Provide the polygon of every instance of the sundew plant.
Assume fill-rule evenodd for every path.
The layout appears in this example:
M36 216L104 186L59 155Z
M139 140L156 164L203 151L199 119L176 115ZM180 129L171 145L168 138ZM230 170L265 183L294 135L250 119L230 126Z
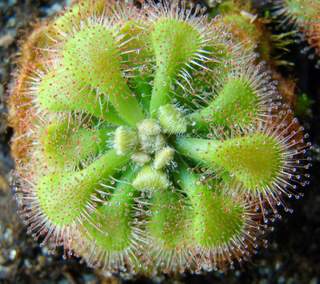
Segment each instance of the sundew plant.
M303 194L298 186L307 185L305 169L310 166L305 153L309 143L304 143L303 129L293 117L291 111L283 106L275 84L250 47L232 37L227 24L218 17L209 19L198 6L188 7L187 3L165 2L158 4L150 2L138 9L131 5L98 0L81 2L53 20L37 27L22 46L19 69L16 75L10 98L10 122L16 132L11 145L16 162L16 193L21 215L33 236L52 249L63 245L66 254L81 256L88 264L110 272L119 271L142 273L197 271L227 268L244 261L262 244L265 231L269 228L268 222L279 217L278 206L287 210L286 197L299 197Z

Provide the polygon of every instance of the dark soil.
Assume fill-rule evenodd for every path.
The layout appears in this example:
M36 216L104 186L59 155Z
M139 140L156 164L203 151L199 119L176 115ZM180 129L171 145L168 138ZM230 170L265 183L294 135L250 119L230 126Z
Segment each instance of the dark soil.
M26 230L17 216L15 202L8 183L10 171L14 166L10 157L9 142L12 131L6 126L6 110L4 102L10 79L10 74L15 68L15 60L19 41L30 28L34 20L51 16L61 9L65 1L59 0L0 0L0 283L119 283L123 282L134 283L174 283L264 283L316 284L320 283L320 193L318 189L320 184L320 110L319 106L320 98L319 70L314 68L315 63L300 53L301 45L292 46L292 51L289 56L295 64L291 69L283 68L284 75L293 74L298 80L299 93L306 93L313 102L310 109L301 114L301 122L310 134L310 139L314 146L311 152L314 166L311 171L311 184L306 188L305 197L299 201L292 202L293 214L283 214L283 219L275 224L275 231L268 236L269 242L268 248L260 248L258 255L254 256L250 262L239 268L226 274L208 273L201 275L183 275L173 279L165 276L154 279L143 279L127 280L116 277L104 277L97 272L92 271L75 259L64 260L60 252L50 256L46 248L41 248L31 237L26 235Z

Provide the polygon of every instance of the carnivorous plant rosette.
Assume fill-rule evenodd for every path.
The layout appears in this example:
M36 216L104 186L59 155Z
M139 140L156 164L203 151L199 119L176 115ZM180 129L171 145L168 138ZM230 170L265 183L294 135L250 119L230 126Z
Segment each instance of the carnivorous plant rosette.
M284 204L285 195L301 196L296 185L305 184L303 170L310 166L306 161L302 130L289 112L281 107L275 85L261 64L257 64L255 55L233 40L226 27L206 17L200 8L166 2L162 4L145 4L140 10L128 5L96 1L83 1L46 25L38 27L23 46L20 66L10 98L11 122L15 130L12 148L18 174L17 196L21 209L21 214L33 235L52 248L63 245L67 253L80 255L90 264L109 271L156 272L211 270L245 260L262 243L259 239L265 230L269 210L272 217L277 216L277 205Z

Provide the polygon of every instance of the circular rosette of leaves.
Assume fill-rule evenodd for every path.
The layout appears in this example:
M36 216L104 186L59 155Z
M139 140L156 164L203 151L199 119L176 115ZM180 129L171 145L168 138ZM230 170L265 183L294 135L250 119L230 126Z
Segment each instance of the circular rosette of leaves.
M139 10L118 4L98 4L88 7L86 0L83 5L76 5L69 11L57 18L49 32L50 38L44 45L46 52L36 65L31 76L23 74L33 115L26 133L32 142L26 152L27 162L21 163L18 172L23 183L18 191L23 216L33 234L53 246L64 245L65 249L83 257L90 265L102 267L106 271L128 271L150 273L220 268L247 259L249 252L255 250L255 243L262 230L260 213L253 210L258 201L263 207L267 202L272 207L281 200L283 193L290 194L302 177L297 171L309 166L298 159L305 153L302 132L286 117L277 124L273 118L278 116L278 96L273 83L261 65L256 65L254 55L241 49L241 44L232 40L230 34L214 20L209 20L197 6L190 9L171 3L145 5Z

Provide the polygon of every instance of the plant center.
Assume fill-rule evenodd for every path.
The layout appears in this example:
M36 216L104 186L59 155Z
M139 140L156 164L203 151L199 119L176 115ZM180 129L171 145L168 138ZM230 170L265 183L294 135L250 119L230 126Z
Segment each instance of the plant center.
M158 121L154 119L145 119L137 125L137 129L128 128L121 126L116 129L114 140L114 147L118 154L123 155L131 155L131 160L140 166L142 166L152 161L155 169L159 170L165 167L173 160L175 150L168 146L166 140L165 132Z

